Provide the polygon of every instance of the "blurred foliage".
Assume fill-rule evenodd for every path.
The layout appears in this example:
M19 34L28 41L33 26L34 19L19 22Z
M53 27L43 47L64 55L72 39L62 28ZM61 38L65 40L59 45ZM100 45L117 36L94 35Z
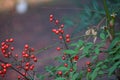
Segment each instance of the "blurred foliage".
M97 0L93 0L87 1L90 3L84 4L80 3L80 0L77 0L73 2L79 7L80 11L79 13L74 15L62 17L64 18L62 19L65 24L65 28L74 27L76 28L74 30L73 28L72 36L74 36L74 35L82 30L87 28L88 27L96 26L101 20L104 16L105 18L105 12L103 8L103 5L100 3L103 1L99 0L101 1ZM107 5L108 3L110 13L113 14L111 13L116 12L116 15L120 10L120 0L107 0ZM120 14L118 15L116 16L119 16Z

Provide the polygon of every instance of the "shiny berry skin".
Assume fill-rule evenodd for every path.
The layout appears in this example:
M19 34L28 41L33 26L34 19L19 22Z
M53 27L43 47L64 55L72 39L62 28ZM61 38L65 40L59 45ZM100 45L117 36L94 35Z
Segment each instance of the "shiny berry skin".
M91 69L89 68L88 67L87 72L91 72Z
M68 64L65 63L64 66L67 67L68 67Z
M18 54L15 54L15 57L18 58Z
M20 76L18 76L18 80L22 77Z
M4 46L5 44L5 42L2 42L1 45Z
M64 32L64 30L60 30L62 31L59 33L63 34Z
M56 50L59 51L62 49L59 47L57 47Z
M15 50L14 49L14 47L11 47L11 51Z
M29 57L34 58L35 58L35 56L33 54Z
M52 22L53 20L53 18L50 18L49 21Z
M78 55L74 56L73 60L74 59L76 61L78 61L79 57Z
M26 43L25 48L28 49L29 47L28 43L27 45Z
M28 65L27 67L26 65L25 70L28 71L29 69Z
M70 42L70 39L68 38L67 37L66 42Z
M31 65L30 68L30 70L33 70L34 69L34 65Z
M88 61L85 63L88 65L90 65L90 62Z
M55 33L58 34L59 34L59 31L57 29Z
M58 71L57 74L61 76L62 75L62 71Z
M32 59L35 61L33 62L37 62L37 58Z
M72 70L74 69L70 68L70 72L74 71Z
M61 36L59 36L59 39L62 40L64 38Z
M36 50L33 48L31 48L31 51L34 52Z
M52 32L56 33L54 32L58 31L56 29L52 29Z
M9 42L9 39L6 39L6 42Z
M48 17L53 18L53 14L49 14L51 15Z
M55 21L56 26L59 22L59 20L55 20Z
M70 35L68 34L66 34L66 38L70 38Z
M11 38L10 37L9 42L13 42L14 40L15 39Z
M62 60L65 60L67 58L64 56L62 56Z
M6 67L11 67L12 65L8 63L7 65L6 63Z
M60 24L62 25L59 27L64 28L64 24Z
M0 69L0 74L2 74L2 71Z
M28 62L27 61L26 66L29 66L31 64Z

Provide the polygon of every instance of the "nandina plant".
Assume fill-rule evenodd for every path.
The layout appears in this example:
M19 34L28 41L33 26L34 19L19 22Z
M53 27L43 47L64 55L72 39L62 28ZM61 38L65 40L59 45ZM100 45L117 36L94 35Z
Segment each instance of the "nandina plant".
M116 76L118 80L120 80L120 74L119 76L120 68L120 61L119 57L120 55L119 53L120 47L119 41L120 43L120 34L119 32L115 32L115 22L116 16L117 16L115 12L110 13L107 6L106 1L107 0L103 0L105 14L104 18L100 20L100 21L96 27L92 27L87 30L86 31L84 35L72 38L70 34L66 34L66 32L64 32L64 24L60 24L62 23L52 14L50 14L50 19L49 17L50 22L54 24L55 26L56 27L52 29L52 32L55 33L59 40L61 45L63 46L60 46L56 47L56 50L61 52L61 54L60 56L56 58L56 59L60 62L62 63L57 66L48 66L47 65L46 70L49 74L49 77L52 77L52 79L57 80L81 80L86 78L86 80L96 80L101 79L101 77L114 75ZM89 58L90 60L86 62L82 69L79 69L79 67L77 65L82 58ZM45 78L44 74L42 77L40 77L41 75L36 76L41 79L43 79ZM71 41L74 41L74 39L78 39L78 41L76 42L71 43Z
M14 41L14 39L13 38L7 39L1 43L1 51L4 59L0 59L0 75L2 78L3 80L5 76L6 77L7 70L8 71L12 70L11 69L15 71L16 73L17 71L18 77L16 80L34 80L35 71L34 70L35 62L37 62L37 59L34 54L34 48L29 47L29 45L27 44L25 45L23 50L22 53L16 54L15 55L14 50L15 50L12 44Z
M115 32L114 26L115 28L115 22L116 16L117 16L115 12L110 13L106 4L106 0L103 0L104 8L106 14L105 14L104 18L100 21L96 27L92 27L87 30L86 31L84 35L71 38L71 36L68 32L66 35L66 32L64 30L64 24L60 24L62 23L57 19L56 19L55 15L51 14L49 19L51 23L53 23L55 26L56 27L52 29L52 31L56 36L59 40L61 45L57 45L56 50L62 53L55 59L57 60L61 63L57 66L46 66L45 68L49 75L44 74L42 75L35 75L41 80L46 80L46 76L47 78L48 76L49 80L81 80L86 78L86 80L97 80L97 79L102 77L103 76L107 76L116 75L118 79L119 80L120 80L120 73L119 75L120 69L120 58L119 60L120 52L120 33ZM21 56L18 54L14 54L14 48L12 45L12 44L14 41L13 37L9 39L7 39L1 43L1 50L2 54L5 59L4 60L0 59L1 64L0 69L0 74L2 78L4 78L7 72L7 71L11 69L18 73L18 80L36 80L34 77L35 74L33 70L34 68L34 62L37 62L37 59L34 54L34 49L29 47L30 46L26 44L22 53L21 52ZM80 60L84 58L89 58L90 60L85 62L82 68L79 69L78 65ZM78 41L73 42L76 38ZM104 57L101 57L101 55L104 55ZM100 27L103 26L105 27Z

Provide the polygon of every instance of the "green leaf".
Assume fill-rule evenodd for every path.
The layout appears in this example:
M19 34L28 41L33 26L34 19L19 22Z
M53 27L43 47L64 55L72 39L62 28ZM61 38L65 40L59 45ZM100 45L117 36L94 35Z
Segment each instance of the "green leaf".
M120 62L116 62L116 63L112 65L112 66L109 70L108 69L109 73L108 75L112 75L113 72L117 69L120 64Z
M104 64L101 68L103 69L107 69L108 67L105 65Z
M65 71L69 70L69 69L63 66L61 66L56 69L59 70Z
M111 49L115 46L120 39L119 37L116 37L112 42L109 47L108 49L110 50Z
M96 76L97 77L99 69L101 68L99 67L97 67L93 72L91 76L91 80L95 80Z
M93 62L97 57L97 54L96 56L93 56L92 58Z
M96 66L97 67L103 64L103 62L99 62Z
M67 54L76 54L77 52L73 50L64 50L63 52Z
M104 40L106 39L104 38L106 38L104 33L100 33L100 38Z
M91 77L91 73L88 72L86 78L88 79L86 80L91 80L90 75Z
M79 74L77 73L75 73L72 77L72 79L70 80L76 80Z
M98 54L100 53L100 50L97 46L95 49L95 53Z
M61 77L59 77L54 80L65 80L65 78Z
M45 77L43 75L39 74L37 74L36 77L40 80L44 80Z
M84 41L80 40L79 39L78 43L80 46L81 47L84 43Z
M113 57L112 61L115 61L120 59L120 54L118 54L114 57Z
M98 74L101 75L105 73L103 71L99 71Z

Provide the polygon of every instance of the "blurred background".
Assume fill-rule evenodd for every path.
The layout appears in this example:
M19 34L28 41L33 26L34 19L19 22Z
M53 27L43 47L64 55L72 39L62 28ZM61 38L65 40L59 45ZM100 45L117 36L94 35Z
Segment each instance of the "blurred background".
M11 37L15 39L14 45L15 47L15 52L21 54L22 51L25 44L29 44L30 46L35 48L36 51L42 48L44 48L48 46L53 44L58 41L57 38L51 31L55 26L49 22L49 15L52 14L63 23L65 24L65 31L66 33L70 33L73 36L84 34L84 29L86 29L88 27L97 25L92 22L91 18L94 20L98 21L101 19L98 19L104 16L104 12L101 12L101 14L97 15L94 14L96 17L90 16L88 14L89 21L90 19L92 23L90 24L85 24L80 26L80 20L81 16L84 17L83 15L84 13L80 15L81 12L84 11L82 7L85 5L91 2L91 0L0 0L0 42L1 42L7 38L11 38ZM36 65L37 71L42 74L43 73L45 72L44 69L45 66L49 64L51 65L55 65L58 63L53 58L59 55L60 55L59 52L56 51L56 47L53 47L49 49L40 53L35 53L39 56L36 57L39 59L37 64ZM8 78L12 78L9 80L14 80L16 76L14 73L8 73ZM80 61L78 66L84 65L84 62L88 59L85 59ZM93 6L98 7L101 6L102 8L101 0L99 0L96 2L100 4L99 5L97 4ZM94 8L91 4L90 7L92 7ZM89 7L85 7L88 9L89 9ZM101 16L97 19L95 18ZM102 9L98 9L98 11L100 10ZM89 14L89 10L87 10L88 12ZM108 77L107 79L104 80L108 80Z

